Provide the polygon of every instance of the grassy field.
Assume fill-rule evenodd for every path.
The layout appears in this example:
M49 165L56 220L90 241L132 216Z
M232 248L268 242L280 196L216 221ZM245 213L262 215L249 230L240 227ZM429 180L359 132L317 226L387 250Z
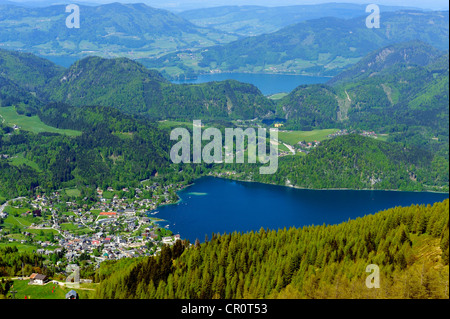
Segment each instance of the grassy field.
M314 141L321 141L327 139L328 135L338 131L338 129L322 129L324 130L301 131L282 131L278 132L278 138L280 141L290 145L294 145L301 141L311 142Z
M268 96L268 98L274 100L278 100L288 95L288 93L278 93Z
M51 233L54 235L60 234L59 233L57 230L53 229L48 229L50 228L44 229L29 229L28 227L27 232L35 234L37 234L38 235L34 238L37 240L46 240L46 236ZM43 236L41 235L42 233L43 235Z
M38 167L37 163L34 162L24 157L23 153L20 153L10 158L8 161L11 165L19 167L19 166L24 165L28 166L32 168L38 172L39 172L43 171Z
M280 143L278 146L279 153L280 152L285 151L290 152L290 151L285 145Z
M72 223L62 223L61 225L60 223L61 229L62 230L64 230L73 231L78 229L78 226Z
M22 234L23 230L36 235L35 240L41 240L45 241L48 240L50 234L57 235L58 231L54 229L31 229L27 227L32 224L43 220L43 217L33 217L32 215L24 216L19 215L31 209L25 208L15 208L11 206L6 206L5 211L9 213L9 215L7 218L3 219L3 223L2 227L7 231L12 232L5 237L16 239L16 242L10 243L12 246L17 246L20 251L24 250L29 251L37 249L35 246L24 244L19 244L17 241L28 239Z
M23 218L19 217L15 217L11 215L10 215L5 219L4 220L4 225L5 227L9 226L13 226L26 227L30 225L31 225L31 223Z
M80 197L81 195L81 191L76 188L69 188L71 189L66 189L64 190L67 196L72 197Z
M108 191L104 191L102 195L105 199L113 199L115 195L115 192Z
M165 121L159 121L158 123L158 127L161 129L171 129L179 127L187 127L191 129L192 129L193 125L193 123L191 122L183 122L167 120L163 120Z
M38 116L34 116L28 117L24 115L18 115L15 110L13 105L8 107L0 107L0 114L1 116L0 121L4 120L6 125L11 126L15 125L19 126L21 130L29 131L35 133L48 132L53 133L64 134L70 136L77 136L82 135L80 131L61 129L49 126L45 124L40 120Z
M37 247L33 245L22 244L17 242L9 242L7 243L0 243L0 248L9 247L16 247L19 251L20 252L31 252L36 251Z
M71 288L55 284L50 282L45 285L28 285L29 280L14 280L13 289L18 292L15 294L16 299L33 299L65 299L66 293L73 289ZM78 293L80 299L88 299L88 297L92 292L91 290L87 290L79 289L75 288L74 290ZM83 285L80 286L83 287Z

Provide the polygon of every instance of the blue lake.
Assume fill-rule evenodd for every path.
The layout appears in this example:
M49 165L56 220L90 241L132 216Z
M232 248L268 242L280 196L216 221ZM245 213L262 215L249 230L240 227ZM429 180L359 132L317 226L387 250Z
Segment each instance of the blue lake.
M180 84L187 83L202 83L214 81L221 81L231 79L246 83L254 84L265 95L270 95L283 92L288 93L300 85L309 84L325 83L332 78L328 77L323 77L299 75L269 74L234 73L218 73L216 74L209 74L199 75L197 79L193 80L172 81L172 83Z
M324 83L330 80L330 77L324 77L300 75L274 74L234 73L218 73L214 74L205 74L199 75L197 79L174 81L171 83L178 84L195 84L216 81L222 81L230 79L233 79L238 81L255 85L265 95L270 95L283 92L288 93L300 85ZM58 65L68 68L77 61L81 59L81 57L66 56L40 56L51 61Z
M82 57L64 56L48 56L38 55L43 58L51 61L57 65L61 66L65 68L68 68L77 61L81 59L82 59Z
M195 181L195 184L179 192L181 200L178 204L162 206L157 209L158 213L150 216L164 219L160 226L169 225L170 230L193 243L197 238L203 243L206 234L210 238L213 233L222 233L257 231L261 228L278 229L311 225L335 224L397 206L408 206L412 204L431 204L448 198L449 194L422 192L370 191L340 190L309 190L256 183L241 182L211 177L205 177Z

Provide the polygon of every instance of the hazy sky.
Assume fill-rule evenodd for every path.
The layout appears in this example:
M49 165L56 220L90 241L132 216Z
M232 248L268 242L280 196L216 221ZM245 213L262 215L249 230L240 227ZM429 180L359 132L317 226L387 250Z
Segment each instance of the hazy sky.
M151 6L161 8L183 9L190 8L208 7L226 5L251 5L274 6L290 5L313 4L332 2L367 4L372 3L382 5L390 5L416 7L427 9L440 10L448 10L449 8L448 0L364 0L282 0L162 0L80 0L8 0L14 2L30 2L55 4L60 3L81 3L85 2L96 3L109 3L113 2L134 3L145 3Z
M366 4L371 3L383 5L388 5L411 6L429 9L448 9L449 7L448 0L379 0L375 1L367 0L308 0L168 0L164 1L158 0L146 0L124 1L120 0L119 2L143 2L156 7L166 7L169 5L174 6L193 5L197 7L205 7L221 5L255 5L272 6L289 5L312 4L332 2L351 3L355 3ZM100 2L115 2L110 0L93 0Z

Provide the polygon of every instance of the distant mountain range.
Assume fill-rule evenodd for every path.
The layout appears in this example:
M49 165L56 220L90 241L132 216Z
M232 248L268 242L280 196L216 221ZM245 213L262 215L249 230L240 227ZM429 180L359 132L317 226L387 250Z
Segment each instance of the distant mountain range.
M372 51L394 43L416 40L421 40L441 50L449 49L449 12L398 11L382 13L380 29L374 28L370 29L366 27L366 16L349 19L343 19L331 17L310 20L289 26L273 33L241 39L224 45L211 47L194 52L171 54L155 60L143 60L144 65L162 70L171 66L172 75L176 74L175 68L179 69L180 74L187 74L191 75L210 71L221 72L287 73L293 74L326 75L334 76L357 62L364 56Z
M422 40L441 50L448 48L448 12L411 11L394 7L380 7L382 14L380 29L367 29L365 20L368 14L363 5L349 4L328 4L269 8L258 6L233 6L187 11L177 15L166 10L152 8L144 4L127 4L115 3L94 6L80 5L80 28L66 28L65 21L68 15L65 11L65 5L34 8L0 3L0 48L30 52L49 59L67 68L81 58L92 55L106 58L125 57L139 61L147 67L157 69L167 78L195 77L199 73L220 72L241 72L284 73L335 76L370 52L387 45L410 40ZM244 37L249 34L259 34L258 36Z
M0 0L0 5L6 4L11 5L18 5L24 7L46 7L54 5L68 4L73 3L72 1L68 1L48 0L32 0L16 1ZM83 5L89 5L93 6L98 5L100 4L92 1L76 1L76 4Z
M125 58L106 59L99 57L89 57L79 60L69 68L61 68L49 61L30 54L0 49L0 115L4 106L13 106L19 115L39 115L36 120L57 128L81 131L81 135L75 138L53 133L34 134L20 131L10 136L11 129L0 123L0 148L4 154L27 152L27 160L35 163L42 171L38 172L28 166L20 168L5 162L1 163L0 192L6 198L27 192L32 185L65 186L80 184L98 185L101 181L112 183L118 178L123 182L141 180L167 167L167 150L170 145L166 134L155 125L156 120L170 119L188 121L201 118L206 123L223 123L230 127L230 120L284 117L286 129L309 130L319 128L330 128L374 130L387 136L387 142L396 142L394 147L381 141L367 141L361 137L345 138L326 143L310 157L293 156L280 161L280 170L276 175L263 181L283 184L289 172L304 172L291 175L296 185L308 179L307 187L370 187L370 176L391 176L381 188L421 189L426 185L439 187L448 185L448 137L449 101L448 80L449 74L448 53L443 53L423 42L412 41L387 46L370 53L352 68L338 76L328 84L300 86L282 99L275 101L264 96L255 86L235 81L226 81L187 85L172 84L154 70L149 70L135 61ZM361 176L352 171L356 166L339 153L352 154L359 168L377 173ZM331 183L326 175L334 171L327 169L331 160L337 171L344 172ZM365 153L369 145L376 157L383 159L381 163ZM325 175L314 173L320 165ZM20 176L22 183L15 183L13 176Z
M366 15L365 9L367 5L348 3L322 3L324 4L270 7L245 5L239 6L224 6L189 10L179 13L180 16L199 26L209 27L228 32L239 34L245 36L252 36L275 32L284 27L304 21L309 20L327 17L336 17L342 19L348 19ZM418 10L418 8L393 6L385 6L379 5L381 13L411 9Z
M128 114L142 115L156 119L172 119L187 120L200 119L219 120L265 118L281 117L286 119L286 128L304 130L319 128L357 128L389 133L400 142L414 140L414 144L440 147L448 138L449 98L448 83L449 71L448 54L420 41L412 41L387 46L370 53L354 66L331 79L327 84L299 86L286 96L276 101L267 98L253 85L231 80L219 82L186 85L172 84L154 70L149 70L137 62L126 58L107 59L99 57L89 57L78 61L65 70L44 59L28 54L0 50L0 74L4 84L0 90L5 101L15 101L29 113L39 103L61 102L76 106L93 105L110 106Z
M149 7L143 4L127 4L114 3L100 6L88 6L80 5L80 29L66 27L66 18L71 14L65 12L66 5L58 5L40 8L32 8L13 5L0 5L0 48L19 50L33 53L48 57L73 57L78 58L90 55L109 57L127 56L133 58L156 56L182 49L188 49L199 48L228 42L238 39L238 36L208 28L199 27L180 17L168 11Z

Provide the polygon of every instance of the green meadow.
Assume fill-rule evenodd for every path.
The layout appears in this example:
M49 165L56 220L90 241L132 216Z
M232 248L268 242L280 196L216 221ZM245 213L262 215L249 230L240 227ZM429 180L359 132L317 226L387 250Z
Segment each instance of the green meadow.
M288 93L287 93L281 92L283 93L278 93L268 96L269 99L275 100L279 100L284 97L288 95Z
M67 188L69 189L64 189L65 192L67 196L72 197L76 197L76 198L81 196L81 191L76 188Z
M320 129L322 130L302 131L278 131L278 137L279 141L286 143L290 145L294 145L301 141L311 142L314 141L322 141L326 139L328 135L334 133L338 131L338 129Z
M19 243L17 242L1 242L0 244L0 248L9 247L16 247L19 251L20 252L31 252L36 251L37 247L33 245Z
M38 116L33 116L29 117L24 115L18 115L13 105L8 107L0 107L0 121L4 121L6 125L11 126L18 125L22 130L29 131L33 133L39 133L46 132L62 134L70 136L77 136L82 135L80 131L56 128L45 124L40 120Z
M81 284L82 289L72 288L60 285L55 284L52 282L50 282L45 285L29 285L29 280L14 280L13 286L13 290L16 291L15 298L18 299L65 299L65 295L71 290L75 290L78 294L80 299L88 299L90 294L92 293L92 290L86 290L91 288L84 288L83 284ZM91 285L88 287L92 287L92 283Z
M190 122L175 121L169 120L158 121L158 127L161 129L173 129L179 127L184 127L192 129L194 123Z
M23 165L29 166L38 172L39 172L43 171L39 168L38 164L24 157L23 152L12 157L7 161L12 165L19 167Z

